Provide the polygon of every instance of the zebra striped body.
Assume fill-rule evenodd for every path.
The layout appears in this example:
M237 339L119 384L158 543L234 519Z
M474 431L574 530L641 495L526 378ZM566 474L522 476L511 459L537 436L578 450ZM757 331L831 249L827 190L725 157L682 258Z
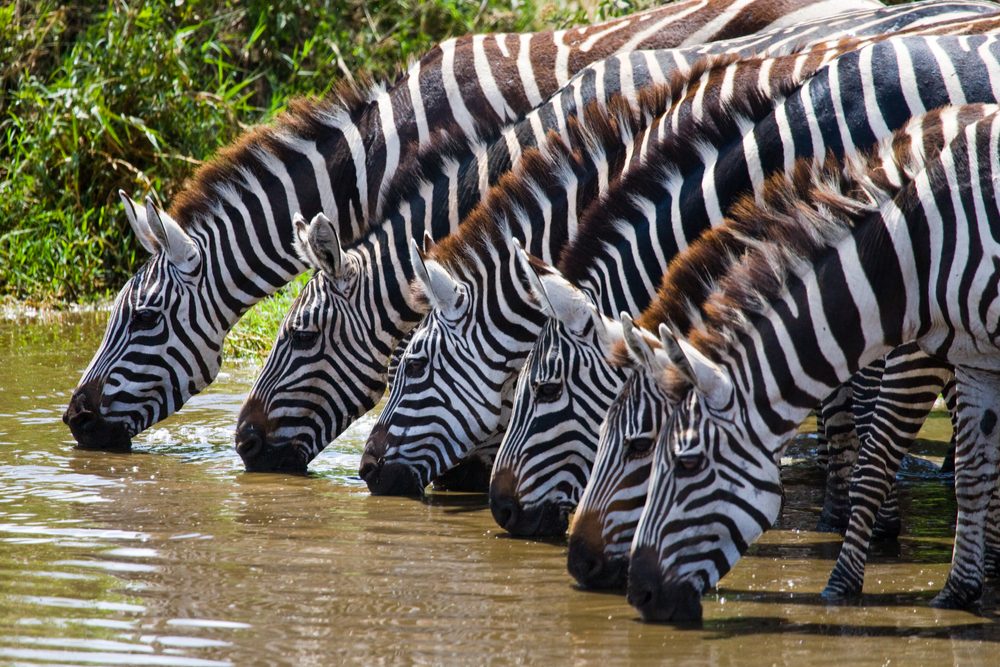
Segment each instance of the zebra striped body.
M489 307L464 309L461 317L432 309L408 345L400 368L407 368L407 359L417 359L422 368L433 363L434 373L397 376L388 400L368 442L362 462L362 474L374 492L419 494L428 482L459 463L470 451L498 443L509 416L510 400L517 369L536 339L546 315L532 299L525 299L524 275L509 259L506 243L478 246L469 253L486 253L473 259L477 271L464 266L465 258L448 254L440 271L455 270L451 279L474 304L489 303ZM742 92L759 93L757 83L761 71L772 69L804 76L838 54L837 50L827 48L801 55L712 66L692 80L678 79L667 98L677 100L671 110L655 121L636 143L638 154L651 163L676 162L672 155L690 155L690 145L669 140L658 142L647 138L680 121L684 129L677 137L701 136L709 146L708 129L697 116L714 105L726 106L733 100L719 92L737 80L732 98L739 99ZM557 216L565 210L561 194L549 200L535 200L526 214L543 218L550 237L560 244L575 233L576 214ZM747 113L768 114L774 101L763 93L747 98ZM721 143L740 135L735 124L715 129ZM562 247L546 247L543 262ZM780 99L786 89L778 85L771 93ZM598 327L590 335L602 336ZM786 82L787 89L794 89L794 83Z
M912 55L918 61L946 46L956 48L944 38L912 38L887 41L839 58L761 123L749 140L740 132L728 135L733 140L718 147L707 146L677 151L690 164L665 170L658 181L653 182L656 194L649 209L663 214L666 233L659 237L664 256L669 257L669 243L681 248L714 221L721 221L725 205L769 170L781 168L789 157L834 151L856 151L858 146L870 146L883 126L885 133L908 118L907 108L916 91L915 78L896 62ZM477 285L465 286L471 292L483 292L485 283L498 292L500 305L478 322L464 321L449 334L449 357L434 360L449 371L438 374L433 384L421 384L419 393L403 387L390 393L390 401L380 420L370 458L409 465L419 481L443 463L456 464L456 454L495 438L502 431L505 406L510 403L513 374L491 361L500 358L510 367L525 357L532 333L522 314L524 307L499 289L517 276L486 274ZM900 71L902 81L879 83L876 103L886 117L870 117L873 100L840 98L839 87L846 78L878 79L888 66ZM625 285L641 289L642 279L623 271L605 277L603 298ZM920 94L948 99L948 76L935 88L932 77L920 69ZM495 516L507 527L518 524L508 502L495 508ZM511 495L496 469L491 494L506 501ZM446 381L460 372L464 377L463 386L475 387L475 392L455 392ZM532 532L559 512L530 517L525 532ZM977 72L983 68L983 61L971 55L967 64L959 57L954 65ZM986 100L995 99L995 92L981 80L982 87L971 92ZM488 332L518 330L518 340L502 340ZM715 100L712 95L693 94L694 104ZM649 247L625 238L625 247ZM397 443L395 451L379 446L386 441ZM608 252L612 266L623 253ZM591 254L598 255L605 251L596 243ZM434 335L444 337L446 328L440 325ZM759 76L747 76L750 85L756 86ZM650 253L661 268L666 260ZM684 215L675 215L675 205L684 209ZM705 129L700 127L692 134L705 136ZM797 70L775 66L776 72ZM517 318L507 317L509 310L519 313ZM432 412L427 396L435 396Z
M600 428L600 438L593 471L570 531L570 570L584 586L612 586L621 584L627 558L628 543L621 538L631 536L644 504L648 481L649 450L627 462L624 456L629 441L661 432L667 399L650 379L662 369L649 370L653 357L647 348L640 345L632 357L615 353L611 359L626 377L623 387L609 409L608 418ZM893 419L900 411L895 390L902 386L923 384L918 374L914 379L913 366L893 365L887 373L887 391L880 398L888 404L878 406L873 415L866 414L862 406L858 413L859 435L866 443L872 429L878 429L883 439L913 438L916 428L911 432L902 425L885 425L883 419ZM683 315L667 310L681 287L675 274L667 273L659 291L660 295L638 322L643 328L655 329L660 323ZM900 135L924 153L940 150L942 139L932 131L924 131L920 125L912 122L906 126L911 135ZM872 527L870 522L866 533L849 533L844 543L862 543L865 554ZM700 282L708 282L718 266L707 262L696 274ZM934 112L921 117L930 129L957 124L942 122ZM912 355L912 350L901 349L890 354L890 360L899 360ZM642 423L643 429L630 428L633 423ZM860 484L864 489L873 482L863 480ZM884 483L887 487L892 482L890 476ZM864 444L867 452L873 444Z
M935 606L964 607L976 601L982 590L986 516L997 482L997 399L1000 392L1000 362L994 325L1000 315L997 230L1000 208L996 189L1000 179L1000 116L995 109L982 120L959 128L959 136L930 162L905 151L823 168L804 164L794 179L773 180L762 205L748 204L727 228L765 220L767 241L752 243L718 283L702 309L707 315L688 341L660 330L673 369L659 378L673 406L657 447L647 502L634 537L628 597L647 620L688 620L700 617L700 594L719 580L776 517L782 500L776 458L814 402L855 371L892 348L913 339L925 352L955 363L958 403L956 470L959 516L952 570Z
M120 291L102 343L72 397L64 418L81 447L129 449L134 435L179 409L188 398L208 385L219 371L223 338L244 312L305 268L293 250L293 213L311 215L322 211L335 222L343 243L356 238L378 219L387 188L414 145L429 146L441 135L493 137L506 122L519 118L565 84L580 69L615 52L680 46L686 41L733 35L764 28L787 11L810 11L808 1L757 0L748 4L756 13L746 15L744 0L685 0L631 16L579 29L520 35L468 36L443 42L412 67L390 91L378 86L364 92L346 92L341 100L319 103L298 102L271 127L252 131L198 173L167 212L125 201L129 221L144 247L154 256Z
M991 4L922 4L911 7L898 7L781 31L770 35L678 51L640 52L603 61L575 78L572 84L521 122L505 130L503 138L486 149L452 143L432 148L447 151L445 164L430 168L430 174L414 170L403 195L392 195L382 204L387 218L367 239L368 249L359 244L344 252L368 255L356 276L346 281L358 296L336 292L336 282L319 277L310 282L286 319L274 349L243 410L237 440L246 463L254 470L305 464L357 416L370 408L381 395L386 383L386 360L397 342L416 322L420 314L407 310L405 292L412 275L406 239L429 231L435 239L452 232L490 184L517 162L522 150L541 141L549 130L565 136L566 120L591 100L606 100L618 89L632 97L636 89L667 78L672 71L690 66L702 52L767 48L790 49L807 37L819 39L854 29L863 34L984 13ZM327 334L327 323L335 323L348 337L332 331ZM350 301L357 298L360 310Z

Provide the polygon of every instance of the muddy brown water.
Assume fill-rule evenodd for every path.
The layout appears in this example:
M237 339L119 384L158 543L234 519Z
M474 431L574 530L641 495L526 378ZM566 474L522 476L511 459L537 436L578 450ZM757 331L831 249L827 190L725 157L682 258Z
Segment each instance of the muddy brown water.
M1000 628L995 595L989 592L980 613L930 610L926 602L943 583L949 558L954 509L951 489L934 471L949 433L946 419L936 415L904 473L904 536L872 557L862 604L828 607L818 598L838 548L838 538L809 531L818 514L817 474L810 462L794 460L787 473L789 502L779 528L770 532L705 601L705 623L699 630L643 625L621 595L577 591L565 571L565 543L510 540L494 525L482 495L435 494L426 501L370 497L354 474L371 417L364 419L323 454L306 477L244 473L231 447L233 422L254 370L228 367L220 380L179 414L137 438L134 453L121 455L76 451L60 417L72 388L98 343L105 314L85 313L52 318L0 319L0 664L118 664L163 665L398 663L648 663L692 665L1000 664ZM803 438L796 450L800 459L811 458L810 438Z

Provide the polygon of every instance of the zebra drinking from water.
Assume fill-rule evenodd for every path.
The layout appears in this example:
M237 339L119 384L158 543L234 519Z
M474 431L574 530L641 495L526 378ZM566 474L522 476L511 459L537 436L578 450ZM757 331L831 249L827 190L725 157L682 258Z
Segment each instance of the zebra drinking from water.
M929 163L900 154L888 167L880 158L798 167L799 178L775 177L762 204L749 204L731 225L764 220L771 240L754 243L717 284L704 307L705 319L687 340L661 327L662 341L674 367L659 379L673 405L658 445L647 502L635 534L629 578L629 600L647 620L693 620L701 617L700 595L722 577L777 516L782 497L775 458L808 411L809 396L822 395L856 369L903 342L915 339L926 352L955 363L958 400L956 482L961 530L957 531L951 573L932 605L964 608L976 601L982 591L986 516L997 482L996 404L1000 373L994 330L998 312L996 266L1000 256L994 228L1000 213L997 194L1000 142L1000 115L993 114L969 126Z
M771 25L783 15L812 17L814 10L806 0L756 0L747 14L743 0L684 1L579 29L516 35L477 35L448 40L435 47L390 89L378 85L356 90L346 87L324 102L297 102L271 126L253 130L196 173L168 211L124 200L128 221L151 259L127 282L116 299L103 340L71 398L64 418L81 448L129 449L133 436L176 411L215 378L220 366L223 339L242 314L305 268L294 250L294 212L309 216L322 211L336 223L342 243L356 238L379 218L382 196L414 145L426 146L444 134L456 138L494 135L505 123L519 118L565 84L581 68L614 53L644 48L667 48L724 36L745 34ZM870 8L872 3L864 0L850 7Z
M346 293L337 291L338 282L318 277L308 285L286 319L274 349L241 414L237 437L238 446L249 469L264 470L285 467L299 470L356 417L373 405L383 393L387 378L388 348L414 324L402 306L406 285L413 275L405 234L390 234L391 219L383 226L384 232L371 232L370 243L380 245L381 261L375 264L376 275L364 270L339 283L368 299L354 309ZM451 232L488 184L515 163L524 147L536 144L549 129L565 134L565 118L584 106L583 100L606 99L617 90L626 92L665 78L666 74L697 60L706 51L748 52L761 48L792 49L804 42L848 31L874 35L915 25L952 20L963 13L962 8L924 4L850 15L746 39L680 51L640 52L596 64L557 97L505 132L504 138L476 155L476 147L450 144L432 149L448 153L420 161L439 165L449 159L463 163L448 170L432 165L430 174L410 174L412 198L394 197L419 213L388 214L415 219L408 231L419 235L428 227L435 239ZM419 212L436 205L430 222L420 219ZM983 13L988 6L975 4L974 13ZM327 322L348 336L326 329ZM393 308L375 308L380 302L393 304Z
M974 52L981 44L945 37L904 37L877 43L840 57L803 85L787 102L783 102L745 138L741 130L722 148L699 145L678 153L691 163L687 168L667 169L664 189L678 203L681 195L695 199L684 203L685 214L671 218L666 226L676 238L662 241L684 245L712 222L722 221L722 212L743 190L764 181L761 175L783 167L788 156L857 151L904 122L914 112L923 112L923 105L947 104L952 94L991 102L997 97L986 71L996 66L989 39L981 39L985 53ZM422 326L434 330L411 342L407 355L434 360L438 372L417 383L400 383L394 389L367 450L368 460L408 466L411 475L405 488L409 493L431 473L440 473L441 463L456 464L456 456L500 436L514 376L509 368L524 358L533 339L525 333L531 325L536 336L544 319L538 307L532 309L517 301L520 288L504 289L521 281L517 274L502 272L457 280L464 290L479 299L490 293L499 306L456 322L427 320ZM938 79L925 63L939 58L964 75L968 90L952 91L949 72ZM847 80L875 97L846 99L839 92ZM447 381L460 376L467 391L455 392ZM513 514L500 507L497 515L499 520L512 524ZM676 133L697 142L699 127ZM882 81L886 71L899 72L899 80ZM518 331L516 340L492 332ZM671 215L674 206L658 203L665 215ZM434 357L420 348L448 350ZM545 518L535 516L529 531Z

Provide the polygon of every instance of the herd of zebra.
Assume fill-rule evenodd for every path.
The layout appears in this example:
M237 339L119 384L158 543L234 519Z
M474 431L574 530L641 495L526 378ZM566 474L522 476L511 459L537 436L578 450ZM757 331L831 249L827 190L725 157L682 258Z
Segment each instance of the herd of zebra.
M114 304L103 341L70 400L64 418L81 448L128 450L132 437L176 411L217 376L225 335L248 309L310 267L315 273L297 298L238 419L235 449L250 471L303 471L325 446L390 392L361 458L360 475L374 494L421 495L427 486L488 492L492 515L513 536L569 535L568 568L583 587L622 587L645 620L699 620L702 598L777 518L782 504L779 456L803 420L816 409L829 451L823 526L846 534L824 597L837 599L860 595L869 543L875 530L898 531L893 484L901 459L942 390L953 413L957 525L952 568L935 606L965 608L979 600L985 577L1000 570L997 488L1000 375L1000 172L1000 7L986 0L927 0L888 8L871 0L679 0L638 14L583 28L546 33L477 35L444 41L390 85L344 86L327 101L299 101L270 125L252 130L198 171L167 211L121 194L129 224L151 258L125 285Z

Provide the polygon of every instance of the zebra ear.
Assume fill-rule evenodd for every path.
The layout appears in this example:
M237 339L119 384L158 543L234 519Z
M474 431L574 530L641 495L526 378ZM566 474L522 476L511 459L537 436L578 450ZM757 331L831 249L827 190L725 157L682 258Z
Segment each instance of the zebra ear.
M555 311L548 299L548 295L544 285L531 263L530 258L518 239L513 238L514 249L514 253L518 263L527 280L532 291L537 296L542 312L550 316L555 317Z
M429 232L425 230L423 237L423 251L424 255L429 254L436 244L433 238Z
M308 225L307 236L308 247L315 266L330 276L339 276L344 266L344 253L339 239L339 235L334 224L321 212L316 214Z
M142 246L152 255L157 254L160 250L155 238L150 229L147 221L145 208L140 204L131 199L123 190L119 190L118 193L124 205L127 219L132 230Z
M728 404L733 391L732 384L720 367L714 362L681 337L675 335L666 324L661 324L659 330L661 341L674 364L698 393L705 397L709 404L722 408Z
M423 286L430 302L433 307L444 312L451 313L457 309L460 297L460 287L445 268L439 263L433 260L426 260L415 239L411 239L410 250L411 263L416 277Z
M620 315L622 327L622 335L631 356L651 374L656 375L662 372L667 366L664 359L657 354L653 347L654 342L651 336L644 335L641 328L635 325L630 315L623 311Z
M171 263L178 267L185 269L191 269L197 261L198 255L197 247L192 239L183 228L165 212L157 208L151 197L147 196L145 202L145 212L147 224L160 249L164 252Z
M552 273L544 276L540 281L554 318L560 321L572 334L581 335L587 331L589 325L601 319L586 293L579 289L556 273Z

